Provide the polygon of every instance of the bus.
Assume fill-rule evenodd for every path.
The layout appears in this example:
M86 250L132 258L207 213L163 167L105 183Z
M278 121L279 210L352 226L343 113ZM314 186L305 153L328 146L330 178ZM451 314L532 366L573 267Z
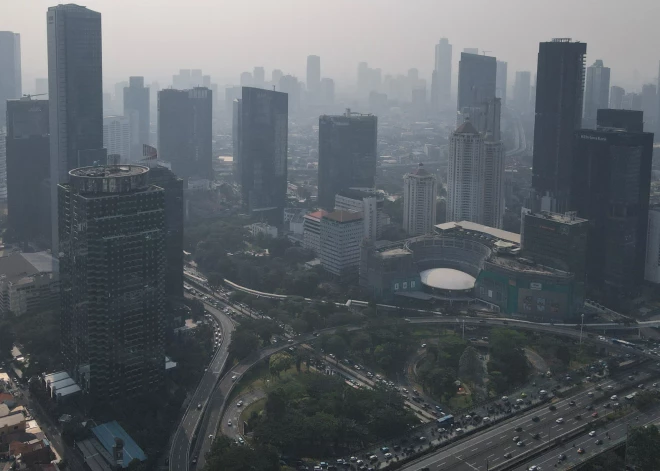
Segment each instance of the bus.
M437 423L439 428L443 428L447 430L451 428L453 426L454 422L454 417L451 415L444 415L446 416L440 418L436 420Z

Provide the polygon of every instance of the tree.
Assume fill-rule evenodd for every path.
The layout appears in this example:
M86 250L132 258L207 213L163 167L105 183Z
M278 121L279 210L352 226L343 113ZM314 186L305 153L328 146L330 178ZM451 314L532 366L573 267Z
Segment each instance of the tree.
M287 370L293 366L293 358L289 354L285 353L278 353L271 356L269 360L269 370L271 375L279 378L281 373L282 372Z
M259 445L250 447L237 445L229 437L223 436L218 436L214 440L205 465L204 471L222 471L226 470L239 471L280 471L279 460L276 450L269 446L261 446Z
M348 347L345 340L340 336L335 334L329 337L325 343L325 352L331 353L335 355L339 358L343 358L348 350Z
M471 346L465 347L465 349L459 360L459 377L466 380L472 381L480 385L483 381L483 375L484 371L483 364L479 358L479 354L475 348Z
M633 469L637 469L643 471L651 471L660 469L660 432L654 424L641 427L634 428L629 431L627 443L627 451L628 463Z
M247 330L237 329L231 334L231 342L228 351L230 356L240 361L258 350L259 346L259 339L255 333Z

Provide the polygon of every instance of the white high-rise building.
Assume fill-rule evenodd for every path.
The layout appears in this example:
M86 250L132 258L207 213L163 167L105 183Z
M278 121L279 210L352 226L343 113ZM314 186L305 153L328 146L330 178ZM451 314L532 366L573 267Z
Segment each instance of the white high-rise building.
M447 221L460 221L464 220L497 228L502 228L504 209L504 147L502 142L489 133L483 135L479 133L468 119L451 135L450 142L447 189Z
M324 210L320 210L305 215L303 221L303 247L312 251L316 256L320 256L321 238L320 240L321 222L321 218L328 213Z
M649 210L648 219L647 242L645 268L645 280L654 283L660 283L660 207L651 207Z
M125 164L131 162L131 122L130 118L122 116L108 116L103 118L103 145L107 150L108 155L118 155L120 163Z
M362 213L363 217L364 231L364 237L376 241L380 237L383 227L389 223L389 218L383 211L383 205L384 201L383 197L374 191L359 189L348 189L342 191L335 196L335 209Z
M363 230L362 214L343 210L337 210L322 216L320 227L320 240L321 244L320 261L323 268L333 274L340 276L357 272L360 260L360 245L363 239Z
M467 221L480 223L480 204L483 192L481 174L481 165L483 158L483 138L468 119L457 128L450 138L448 170L447 177L447 192L446 209L447 221Z
M418 169L403 176L404 181L403 228L411 236L421 235L433 232L433 229L436 223L436 213L437 183L435 175L428 172L420 162Z
M610 68L604 66L602 60L596 60L593 65L587 68L582 127L589 129L596 129L597 110L607 108L609 103L610 81Z

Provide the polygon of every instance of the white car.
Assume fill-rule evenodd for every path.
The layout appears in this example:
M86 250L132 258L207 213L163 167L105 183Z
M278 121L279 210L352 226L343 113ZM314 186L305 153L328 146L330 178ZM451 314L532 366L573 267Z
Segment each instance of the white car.
M564 423L564 419L562 418L558 418L557 420L556 418L556 423L559 424L560 424Z
M232 427L230 426L232 426L232 422L230 419L228 422L228 426Z
M590 431L588 435L591 437L594 437L596 435L596 431L595 430L591 430L593 431Z
M241 407L243 405L243 401L241 400L237 402L237 407Z

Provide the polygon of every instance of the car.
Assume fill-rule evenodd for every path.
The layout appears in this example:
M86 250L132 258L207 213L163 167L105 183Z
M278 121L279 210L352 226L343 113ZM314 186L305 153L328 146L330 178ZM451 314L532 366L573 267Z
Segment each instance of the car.
M596 431L595 430L591 430L593 431L590 431L588 435L591 437L594 437L596 435Z
M420 442L426 441L426 437L422 436L420 436L419 439Z
M595 442L596 445L602 445L603 443L604 442L600 439L597 439Z
M561 418L556 419L556 423L558 424L562 424L564 423L564 419L560 417Z
M509 400L508 396L502 396L501 400L504 402L508 402Z
M382 453L386 453L390 451L389 447L383 446L385 447L381 447L380 449Z
M358 458L354 456L351 456L349 459L350 462L357 462L358 460Z
M386 460L391 460L393 456L392 453L388 453L390 452L386 453L385 452L384 456Z
M592 414L592 418L597 418L599 414L597 413L599 412L595 412Z
M528 395L524 392L523 392L520 394L521 398L526 398L527 396Z
M455 430L457 434L461 434L465 432L464 429L460 428L458 428Z
M540 420L541 419L537 416L534 416L532 419L533 422L539 422Z
M422 343L424 344L421 344L421 348L426 348L427 344L426 343Z
M231 380L233 381L231 382L235 382L238 377L237 375L232 375Z
M197 462L197 457L193 457L192 462L191 460L192 464L196 464Z
M536 465L533 465L528 468L528 471L540 471L541 468L540 467Z
M243 405L243 401L241 400L237 402L236 406L238 407L242 407Z
M519 426L515 428L515 431L518 432L522 432L523 430L524 429L520 426Z
M619 400L618 399L618 396L616 395L612 395L610 398L610 400L615 401Z
M577 403L573 400L572 399L569 403L569 406L575 406L576 404Z
M643 384L639 384L638 387L638 389L644 389L645 387L645 385Z
M525 442L521 440L522 441L519 441L515 444L519 447L523 447L525 444Z
M202 404L200 403L198 403L197 408L199 410L201 410L202 406Z
M604 406L602 407L607 408L611 408L611 403L607 402L609 403L604 404Z
M232 427L230 426L232 426L232 421L230 420L228 420L228 426Z
M554 405L550 405L549 408L550 411L556 411L556 406Z
M214 436L212 434L208 436L209 440L213 440Z
M372 462L378 461L378 459L377 455L373 454L369 456L369 460Z
M585 452L585 451L581 446L579 449L578 447L577 453L580 454L584 454Z
M535 433L533 436L534 439L540 439L541 436L540 433Z
M510 452L504 454L504 459L511 459L512 455Z
M516 404L519 405L524 403L524 400L519 398L520 399L516 399Z
M582 418L581 414L577 414L574 418L576 419L574 420L581 420Z
M588 395L588 397L593 398L594 394L593 392L589 392Z

